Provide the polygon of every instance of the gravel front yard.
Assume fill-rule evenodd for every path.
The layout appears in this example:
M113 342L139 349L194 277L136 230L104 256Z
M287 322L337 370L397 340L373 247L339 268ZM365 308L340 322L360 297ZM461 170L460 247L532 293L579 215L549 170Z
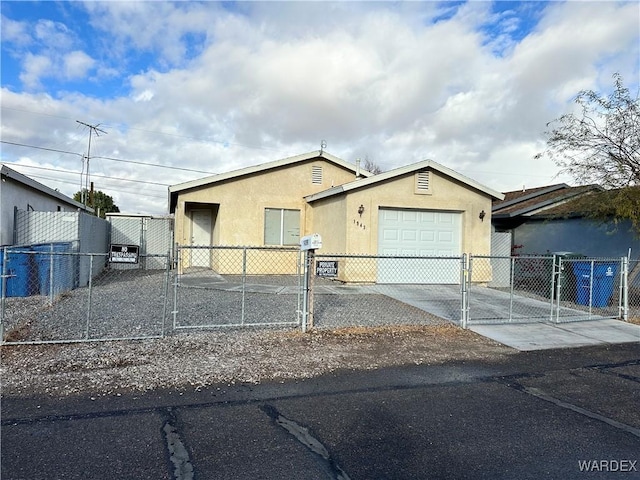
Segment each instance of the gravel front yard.
M432 365L453 361L484 359L494 360L514 354L514 350L452 325L443 324L432 326L351 328L334 330L320 330L304 334L297 330L277 330L251 329L179 334L160 339L49 345L23 345L3 346L1 352L2 396L28 396L34 394L61 396L82 394L105 395L165 388L183 391L197 389L207 385L239 383L254 383L308 378L339 370L375 369L390 366L427 364Z
M194 286L179 289L177 297L177 326L239 324L239 312L244 312L245 320L259 324L280 320L291 324L277 328L229 328L205 331L170 331L170 317L162 322L163 312L169 313L173 307L173 292L162 273L116 271L97 279L93 292L80 288L64 294L50 307L43 296L7 300L5 307L5 339L13 341L38 340L79 340L87 334L94 339L130 336L160 336L164 322L168 335L163 338L35 345L6 345L1 348L2 395L21 396L44 394L59 396L80 394L105 395L162 388L185 390L223 383L254 383L308 378L339 370L371 369L410 364L430 364L483 358L494 359L514 353L511 349L454 326L442 319L380 294L316 295L316 310L319 329L304 334L295 326L298 295L263 293L270 290L269 282L282 282L282 288L289 287L286 277L254 278L244 301L233 278L199 278ZM163 300L166 292L170 300L166 309Z

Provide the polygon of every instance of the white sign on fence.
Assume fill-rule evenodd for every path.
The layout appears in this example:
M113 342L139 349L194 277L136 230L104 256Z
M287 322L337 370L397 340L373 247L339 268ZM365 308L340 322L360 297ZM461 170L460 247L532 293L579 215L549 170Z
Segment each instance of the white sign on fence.
M328 261L322 260L316 262L316 275L320 277L336 277L338 274L338 261Z

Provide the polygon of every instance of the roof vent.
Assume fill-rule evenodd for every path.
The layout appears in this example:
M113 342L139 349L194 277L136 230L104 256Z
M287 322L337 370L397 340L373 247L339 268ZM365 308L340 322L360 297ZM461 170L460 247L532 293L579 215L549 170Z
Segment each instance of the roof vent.
M416 173L415 193L420 194L431 194L430 183L430 171L422 171Z
M323 181L323 171L321 166L312 166L312 183L315 184L321 185Z

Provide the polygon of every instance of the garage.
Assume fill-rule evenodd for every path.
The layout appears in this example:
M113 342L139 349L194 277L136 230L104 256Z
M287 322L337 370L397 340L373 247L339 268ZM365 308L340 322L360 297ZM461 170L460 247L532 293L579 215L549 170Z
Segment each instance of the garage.
M462 212L429 210L380 208L378 218L378 254L386 256L433 257L459 257L461 253ZM379 259L378 270L378 283L403 283L456 284L460 282L459 260L424 258L409 258L407 259Z

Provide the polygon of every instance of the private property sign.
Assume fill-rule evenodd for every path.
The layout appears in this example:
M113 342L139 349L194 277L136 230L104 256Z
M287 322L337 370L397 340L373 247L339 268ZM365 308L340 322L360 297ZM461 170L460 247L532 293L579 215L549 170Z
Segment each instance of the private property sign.
M109 261L115 263L127 263L138 264L139 246L133 245L111 244L110 247Z
M327 261L323 260L316 262L316 275L320 277L336 277L338 274L338 261Z

